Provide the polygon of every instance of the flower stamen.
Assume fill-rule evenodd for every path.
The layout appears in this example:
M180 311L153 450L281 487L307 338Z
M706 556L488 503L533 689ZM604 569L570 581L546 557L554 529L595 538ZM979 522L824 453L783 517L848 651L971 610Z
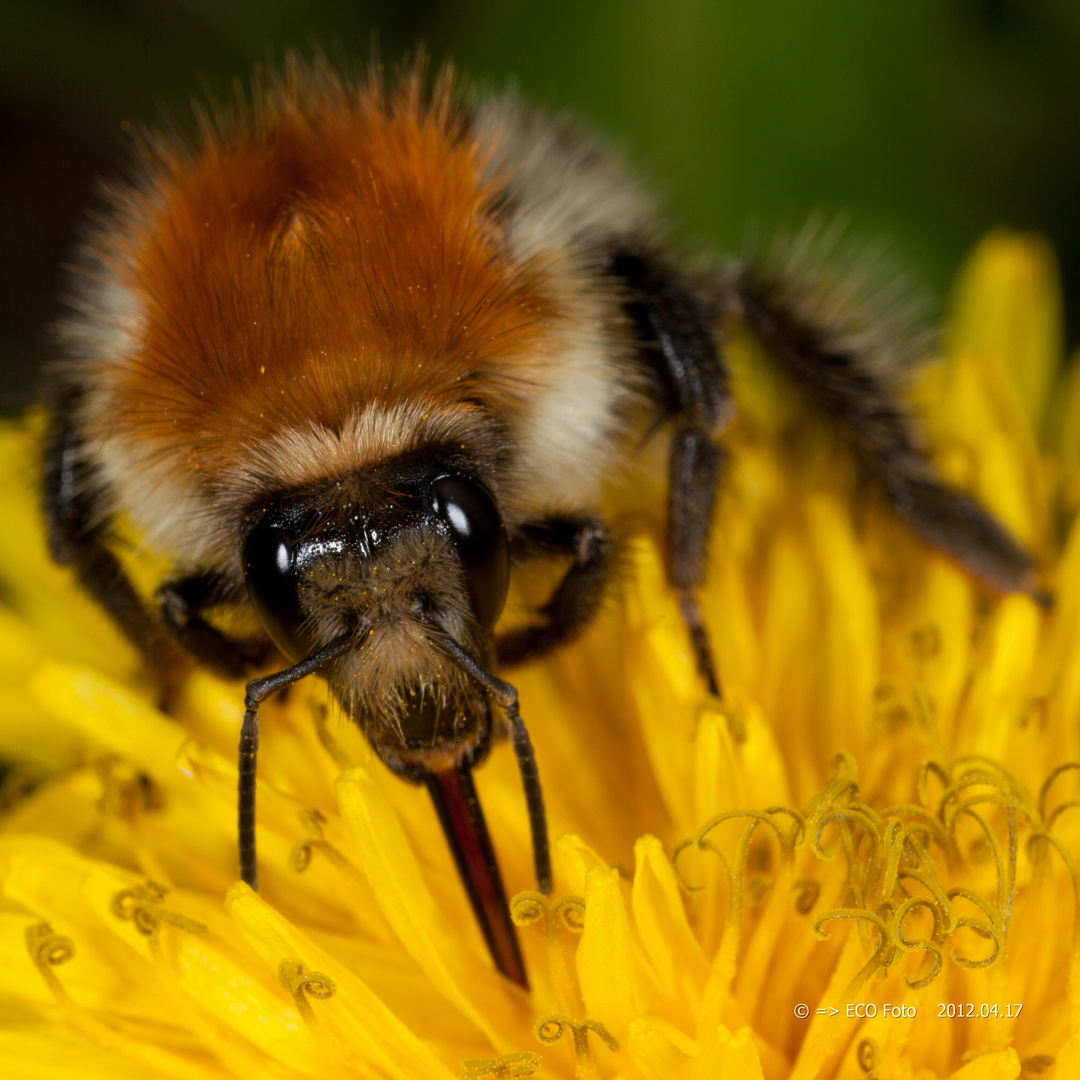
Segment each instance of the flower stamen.
M76 953L76 948L72 939L54 932L51 926L45 921L27 927L24 933L24 940L31 959L41 974L53 996L62 1003L70 1002L69 996L52 969L73 959Z
M533 1075L539 1068L542 1062L542 1055L527 1051L521 1051L507 1054L497 1058L482 1058L464 1059L462 1063L463 1069L459 1075L462 1080L511 1080L518 1077Z
M296 843L288 855L288 865L293 872L302 873L310 864L314 852L318 851L325 855L336 868L352 871L352 867L341 853L324 838L323 826L326 820L325 816L317 809L305 809L298 812L298 819L309 834L306 838Z
M511 918L517 926L523 927L543 923L550 981L558 1003L563 1009L581 1007L580 991L576 982L570 975L565 950L559 935L560 926L573 934L581 934L584 929L585 901L582 897L573 895L564 897L553 904L539 892L525 891L515 895L510 904Z
M163 921L192 933L201 934L208 932L205 925L188 917L164 908L161 903L168 894L169 888L149 879L144 884L120 891L113 896L111 905L114 914L120 919L133 922L138 933L155 940Z
M540 1018L534 1028L534 1035L543 1044L552 1045L561 1038L568 1027L573 1034L575 1057L575 1080L598 1080L599 1074L592 1058L587 1035L590 1030L596 1035L616 1054L620 1049L618 1041L612 1036L601 1022L589 1019L578 1021L568 1015L560 1013L552 1013Z
M293 959L284 959L279 965L277 973L279 984L292 995L297 1010L306 1023L315 1024L317 1019L309 999L324 1000L333 996L336 992L336 985L331 978L319 972L308 972L300 961Z
M880 1080L881 1051L876 1041L869 1038L864 1038L858 1043L856 1051L856 1059L857 1063L864 1073L868 1080Z

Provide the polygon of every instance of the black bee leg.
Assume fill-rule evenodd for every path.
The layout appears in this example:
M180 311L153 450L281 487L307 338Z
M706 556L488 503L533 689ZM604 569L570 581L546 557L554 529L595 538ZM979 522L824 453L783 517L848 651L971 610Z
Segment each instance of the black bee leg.
M720 696L721 691L696 591L704 583L709 532L716 489L724 462L724 451L707 433L689 423L679 423L672 442L670 468L668 523L670 555L669 578L677 593L682 616L689 632L699 671L711 694Z
M647 253L624 251L611 256L607 269L625 287L624 309L635 332L640 358L650 374L661 421L669 417L675 421L670 460L668 518L668 576L677 593L701 674L712 694L720 695L720 685L696 595L705 579L708 543L716 490L724 465L724 452L716 441L734 414L728 387L728 371L717 350L714 313L692 283L676 274L657 258Z
M808 399L835 422L865 471L878 480L892 505L915 534L947 554L988 585L1001 592L1028 592L1044 603L1047 598L1037 590L1034 560L990 513L969 496L948 487L915 441L912 422L893 386L904 351L903 341L874 340L862 327L867 319L855 323L856 329L847 333L841 321L831 326L825 318L815 319L813 308L793 303L793 285L765 268L745 267L729 282L725 308L739 310L773 356L801 388Z
M354 639L352 634L344 634L302 661L280 672L251 680L246 686L245 709L239 745L238 782L238 848L240 878L254 890L258 891L258 878L255 828L257 756L259 741L258 709L262 702L273 693L287 688L334 660L350 647Z
M539 613L542 620L507 632L496 640L496 654L500 665L509 666L526 662L574 639L589 625L600 606L617 551L617 540L600 518L553 517L523 526L513 539L512 550L515 559L569 554L573 560L571 566Z
M115 619L121 629L154 667L166 673L183 663L167 632L137 592L117 556L109 549L110 529L106 508L107 494L95 469L88 463L79 438L70 420L77 400L73 394L56 404L45 447L44 464L44 505L50 554L58 564L71 565L84 589Z
M165 584L158 589L157 596L164 621L180 645L205 667L224 678L238 679L266 659L266 650L235 641L207 621L202 615L207 610L236 599L217 575L199 573Z

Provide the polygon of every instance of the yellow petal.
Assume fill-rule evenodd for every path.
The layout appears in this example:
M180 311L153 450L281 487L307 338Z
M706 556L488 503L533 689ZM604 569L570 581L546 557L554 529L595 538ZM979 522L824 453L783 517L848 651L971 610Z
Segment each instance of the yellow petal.
M819 705L821 714L829 718L829 731L817 733L829 747L859 747L869 724L870 707L879 661L878 624L874 592L863 552L855 540L850 522L836 500L815 496L808 504L808 521L826 595L827 620L824 627L827 669L830 676L826 688L827 697Z
M1062 303L1054 256L1049 244L1042 237L999 230L986 235L969 258L962 271L952 305L949 341L950 352L972 351L997 356L1011 376L1033 431L1039 429L1054 378L1061 361L1063 333Z
M518 1021L514 988L483 961L479 965L475 958L485 954L470 912L460 902L454 919L444 912L423 877L416 857L390 804L366 769L358 767L342 775L336 785L341 812L352 833L359 860L374 888L376 902L408 952L426 971L441 994L482 1032L500 1054L519 1048L509 1044L509 1036ZM460 936L461 927L469 927L468 938ZM460 887L454 880L449 887Z
M695 1003L700 1000L709 972L708 962L691 929L671 864L658 839L646 835L635 844L635 870L632 891L632 908L636 930L656 977L661 993L670 1000L681 1016L693 1016Z
M564 834L557 839L555 846L555 861L560 874L567 883L569 892L582 897L585 893L587 873L593 869L608 870L608 864L575 834Z
M951 1074L950 1080L1017 1080L1021 1072L1021 1065L1019 1057L1015 1050L1011 1049L984 1054Z
M749 1027L744 1026L733 1034L723 1025L719 1025L703 1048L691 1074L694 1080L710 1080L721 1077L737 1077L741 1080L764 1080L760 1058Z
M227 910L245 937L258 952L271 973L280 973L283 964L301 965L300 977L315 972L329 981L323 986L333 988L326 998L311 1002L312 1019L307 1023L313 1039L291 1040L294 1055L317 1046L322 1053L364 1073L370 1070L403 1080L419 1076L439 1077L450 1080L453 1075L360 978L343 967L258 898L246 885L238 884L231 889L226 900ZM299 1013L291 1011L293 1028L302 1023Z
M698 1074L695 1067L699 1048L670 1023L652 1016L637 1017L630 1023L627 1038L627 1051L635 1066L647 1080L692 1080ZM714 1076L724 1075L715 1072Z
M1069 1080L1073 1077L1080 1076L1080 1025L1073 1030L1057 1055L1052 1069L1047 1075L1049 1080Z
M601 1021L621 1044L625 1044L630 1021L640 1012L632 960L629 922L617 871L593 868L586 875L585 898L585 923L577 953L577 971L588 1018Z

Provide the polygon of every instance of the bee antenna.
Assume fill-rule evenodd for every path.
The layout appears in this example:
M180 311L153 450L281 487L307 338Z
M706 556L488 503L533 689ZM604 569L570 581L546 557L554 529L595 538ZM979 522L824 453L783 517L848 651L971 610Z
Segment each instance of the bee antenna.
M255 834L256 784L256 761L259 742L258 707L271 694L291 685L322 667L346 651L356 639L356 631L351 631L340 636L295 665L276 673L249 681L246 688L245 705L239 748L238 791L238 844L241 879L254 890L258 891L258 879Z
M516 688L485 670L470 654L448 635L439 635L438 643L458 666L488 690L504 710L510 726L511 739L523 784L532 838L535 870L538 891L545 895L550 894L552 887L552 873L546 817L541 786L533 747L520 713Z

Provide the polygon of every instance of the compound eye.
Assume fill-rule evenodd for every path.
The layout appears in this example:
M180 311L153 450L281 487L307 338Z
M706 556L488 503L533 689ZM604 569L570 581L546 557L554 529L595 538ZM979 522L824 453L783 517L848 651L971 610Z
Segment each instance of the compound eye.
M432 486L433 507L447 525L461 560L474 612L481 627L487 632L493 628L504 606L509 582L509 549L507 535L497 506L492 496L483 486L465 476L449 476L435 480Z
M260 621L275 644L292 662L298 662L306 657L310 651L303 639L302 629L304 620L299 601L299 576L295 563L295 541L288 531L263 519L252 531L244 544L242 559L249 598Z

